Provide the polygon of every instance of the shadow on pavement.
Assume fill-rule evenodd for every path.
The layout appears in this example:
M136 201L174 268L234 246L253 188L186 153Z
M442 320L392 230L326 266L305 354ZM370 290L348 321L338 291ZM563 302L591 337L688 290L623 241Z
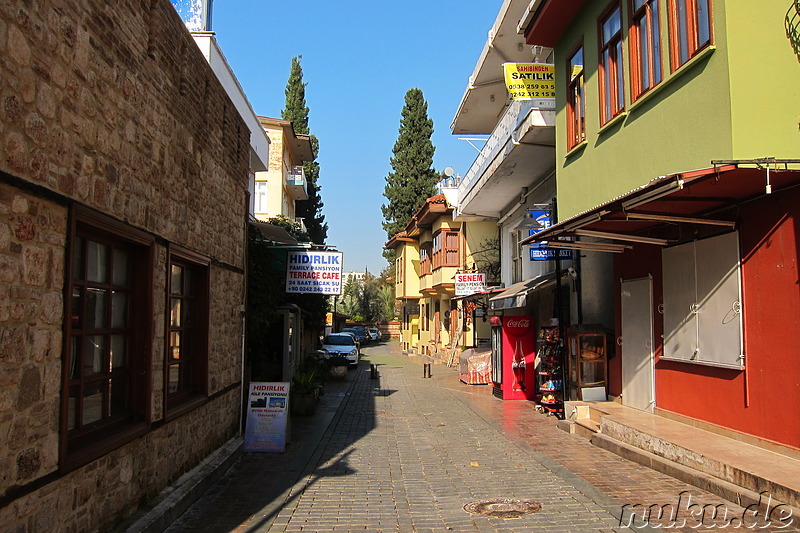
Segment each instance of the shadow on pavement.
M351 475L355 472L347 461L356 443L375 428L375 396L388 396L397 391L381 388L380 377L371 380L370 355L362 353L362 360L358 367L349 371L344 381L327 381L314 415L308 417L292 415L290 419L290 438L284 453L243 453L227 473L165 531L172 533L187 531L218 532L267 530L281 508L295 501L306 488L325 478ZM325 457L334 459L317 468Z

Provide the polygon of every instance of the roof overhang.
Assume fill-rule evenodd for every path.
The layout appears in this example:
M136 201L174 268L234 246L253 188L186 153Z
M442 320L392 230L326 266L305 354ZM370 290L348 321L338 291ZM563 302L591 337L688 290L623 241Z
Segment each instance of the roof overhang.
M586 0L543 0L524 29L525 40L527 44L553 48L557 43L584 4Z
M531 62L533 58L530 47L526 45L524 36L519 33L520 16L526 12L526 7L542 0L505 0L490 31L486 42L474 69L451 126L452 134L491 134L492 131L508 102L507 93L504 82L502 64L508 62Z
M751 160L712 161L713 167L662 176L637 189L563 221L522 240L519 245L548 241L550 247L620 253L637 245L656 245L663 246L692 239L698 233L712 233L736 228L738 221L738 206L800 184L800 169L789 166L800 164L800 160L782 160L767 158Z
M409 237L405 231L403 231L393 236L384 246L384 248L394 248L398 247L404 243L411 243L416 242L416 239Z
M289 120L260 116L258 118L262 127L268 127L281 128L283 135L283 141L290 151L295 160L293 164L300 164L314 160L313 149L310 136L303 134L296 134L294 127L293 122Z

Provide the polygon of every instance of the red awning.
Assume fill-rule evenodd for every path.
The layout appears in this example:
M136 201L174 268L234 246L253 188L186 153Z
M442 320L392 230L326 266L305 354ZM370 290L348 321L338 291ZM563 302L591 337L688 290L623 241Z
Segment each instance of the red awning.
M766 159L712 162L714 167L662 176L637 189L563 221L522 240L520 244L545 241L551 246L578 249L621 253L635 243L666 245L681 239L680 227L688 225L719 229L736 227L737 215L735 207L770 194L779 194L782 190L800 184L800 169L795 168L800 160L780 160ZM577 241L562 241L561 237L574 237Z

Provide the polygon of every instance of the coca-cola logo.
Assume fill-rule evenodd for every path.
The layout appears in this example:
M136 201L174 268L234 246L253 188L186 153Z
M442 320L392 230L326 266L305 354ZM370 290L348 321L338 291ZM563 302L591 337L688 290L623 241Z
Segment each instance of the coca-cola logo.
M505 333L515 337L523 337L531 334L532 324L532 317L528 316L509 316L507 317L503 317L503 326Z
M509 319L506 324L507 327L517 329L526 329L530 328L531 323L530 319L526 318L520 319Z

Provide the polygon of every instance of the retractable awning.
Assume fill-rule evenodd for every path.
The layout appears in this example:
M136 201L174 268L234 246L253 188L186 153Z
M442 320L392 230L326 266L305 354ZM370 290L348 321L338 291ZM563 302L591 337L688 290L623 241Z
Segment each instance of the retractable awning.
M293 237L283 228L279 226L262 222L250 221L249 223L257 229L258 229L265 240L275 243L284 244L298 244L298 241Z
M509 287L495 296L489 299L489 306L491 310L499 310L525 307L527 303L527 296L532 293L550 286L556 283L556 273L552 272L517 283ZM562 279L570 277L568 273L562 273Z
M686 238L680 228L687 226L715 229L734 229L737 223L737 212L735 207L800 184L800 160L764 158L755 160L712 161L713 167L668 175L657 178L643 186L556 224L524 239L519 243L546 242L549 247L617 253L621 253L637 244L665 246Z

